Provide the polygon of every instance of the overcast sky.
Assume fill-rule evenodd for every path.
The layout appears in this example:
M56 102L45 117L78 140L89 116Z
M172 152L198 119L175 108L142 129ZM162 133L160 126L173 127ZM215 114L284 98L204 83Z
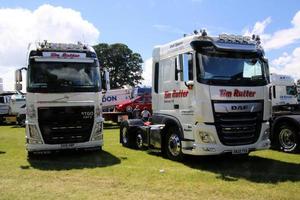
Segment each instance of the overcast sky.
M14 69L26 65L26 49L29 42L46 39L50 41L71 42L81 41L92 44L96 44L100 42L112 43L121 42L126 44L133 50L141 54L145 62L144 67L145 85L151 85L151 55L153 47L158 44L163 44L181 37L185 33L190 33L194 30L205 28L210 34L215 35L222 33L238 34L243 35L260 34L263 40L263 45L266 51L266 56L270 62L272 72L291 75L296 79L300 77L300 0L266 0L262 1L254 0L249 1L235 0L128 0L93 0L85 1L81 0L47 1L38 0L32 1L0 0L0 75L4 80L4 89L12 90L14 86Z

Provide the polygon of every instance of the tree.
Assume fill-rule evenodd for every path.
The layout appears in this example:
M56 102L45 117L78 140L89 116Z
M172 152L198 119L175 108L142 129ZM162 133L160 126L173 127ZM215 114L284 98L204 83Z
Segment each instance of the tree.
M140 54L136 53L129 49L127 45L119 43L109 45L105 43L101 43L93 47L95 48L100 64L100 66L106 68L110 73L110 85L112 89L119 88L125 85L135 86L141 83L142 77L142 65L143 61Z

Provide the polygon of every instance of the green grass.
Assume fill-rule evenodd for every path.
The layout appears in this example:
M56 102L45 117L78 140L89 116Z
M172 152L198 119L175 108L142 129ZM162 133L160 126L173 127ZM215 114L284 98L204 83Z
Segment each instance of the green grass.
M0 199L112 199L254 199L300 199L300 155L283 153L269 150L251 153L249 159L239 159L227 156L203 157L189 157L183 162L179 163L162 158L159 154L145 151L139 151L123 148L118 142L118 129L105 130L105 145L102 152L74 152L40 156L33 160L27 160L24 141L24 129L10 126L2 126L0 130Z

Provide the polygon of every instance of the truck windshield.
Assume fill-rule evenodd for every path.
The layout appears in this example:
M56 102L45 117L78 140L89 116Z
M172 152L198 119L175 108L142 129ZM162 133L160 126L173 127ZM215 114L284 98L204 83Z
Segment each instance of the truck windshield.
M297 88L294 86L286 86L286 94L289 95L297 95Z
M212 85L216 85L220 84L225 85L253 86L266 85L267 83L266 74L266 64L262 60L257 57L253 55L240 54L236 53L211 53L207 54L199 53L198 56L198 77L198 81L208 84Z
M28 74L28 91L31 92L91 92L95 92L100 91L100 82L99 67L94 63L80 63L50 62L32 62L29 67Z

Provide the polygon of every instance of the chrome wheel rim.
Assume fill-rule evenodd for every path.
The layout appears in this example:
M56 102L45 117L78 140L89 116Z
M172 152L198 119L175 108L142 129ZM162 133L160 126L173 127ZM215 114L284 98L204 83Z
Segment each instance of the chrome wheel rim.
M127 144L128 143L127 132L127 128L125 127L123 127L122 132L122 140L123 144Z
M141 134L139 134L141 133L137 134L136 141L137 146L140 150L142 148L143 144L143 139Z
M296 142L296 138L293 132L289 129L282 129L279 134L279 140L280 144L283 148L288 150L292 150L296 147L297 143Z
M179 136L176 134L172 134L169 139L168 142L168 148L170 153L174 156L178 156L181 152L181 144Z

